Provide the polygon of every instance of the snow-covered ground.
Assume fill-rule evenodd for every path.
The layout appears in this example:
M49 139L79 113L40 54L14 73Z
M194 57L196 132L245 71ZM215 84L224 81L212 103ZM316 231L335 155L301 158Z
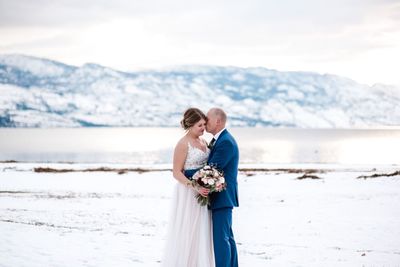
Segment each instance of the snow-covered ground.
M175 183L170 171L132 172L121 174L114 172L89 172L37 173L31 170L35 167L48 167L81 170L100 166L56 164L0 163L0 267L33 266L160 266L172 190ZM400 165L384 166L302 165L276 166L261 166L272 169L283 168L287 171L274 170L241 172L239 177L240 207L234 210L234 229L238 246L240 266L400 266L400 175L363 179L356 179L361 175L371 175L375 173L391 173L400 170ZM317 168L324 171L313 173L322 179L296 179L304 173L291 173L289 169ZM113 165L108 167L122 168L127 167Z

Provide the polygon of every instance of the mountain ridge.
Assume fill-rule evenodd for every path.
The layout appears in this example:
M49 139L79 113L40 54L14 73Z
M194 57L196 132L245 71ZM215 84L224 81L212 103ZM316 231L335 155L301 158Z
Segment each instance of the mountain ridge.
M155 126L178 126L183 112L187 107L196 106L205 111L214 106L223 107L229 114L229 126L273 127L330 128L396 126L400 125L400 89L392 86L378 84L371 86L360 84L348 78L330 74L321 74L310 72L283 72L260 67L249 68L196 65L171 67L160 70L149 70L130 72L120 71L94 63L87 63L79 67L52 60L23 55L0 55L0 127L32 127Z

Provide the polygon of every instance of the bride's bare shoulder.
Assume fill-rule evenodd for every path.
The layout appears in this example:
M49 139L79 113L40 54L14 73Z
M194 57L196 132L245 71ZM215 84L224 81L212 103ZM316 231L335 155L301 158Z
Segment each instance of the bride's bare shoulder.
M187 137L185 136L183 137L178 141L176 145L176 149L187 149L189 141Z

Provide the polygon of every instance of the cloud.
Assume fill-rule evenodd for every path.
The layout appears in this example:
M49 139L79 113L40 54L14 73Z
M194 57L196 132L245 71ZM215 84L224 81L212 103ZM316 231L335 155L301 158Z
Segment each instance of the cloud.
M250 0L246 1L232 0L206 0L202 1L186 0L173 0L167 1L155 0L139 1L121 0L109 1L101 0L71 1L63 0L54 1L46 0L18 0L10 1L0 0L0 53L22 53L54 58L70 64L82 64L87 61L94 62L124 70L182 64L206 64L246 66L261 66L283 70L301 70L336 73L369 82L383 82L377 73L383 71L373 66L376 60L381 65L399 55L400 45L400 5L398 1L390 0L342 0L330 1L308 0L297 1L293 0ZM400 81L391 74L392 70L387 68L385 81ZM369 71L362 74L361 70L366 68L367 63Z
M158 0L137 1L123 0L108 1L104 0L60 0L56 1L46 0L16 0L12 1L0 0L0 23L1 27L28 25L40 26L47 25L71 25L90 22L97 22L117 18L130 18L163 16L171 20L183 20L192 18L191 26L195 20L202 24L211 20L217 28L221 22L226 30L226 24L239 25L267 25L273 22L273 28L279 28L289 26L299 29L301 26L312 25L319 21L319 26L328 27L335 27L358 21L362 18L365 12L380 6L396 3L396 1L374 0L345 0L329 1L307 0L298 1L290 0L275 1L271 0L250 0L246 1L230 0L215 1L209 0L200 1L188 0L172 0L168 1Z

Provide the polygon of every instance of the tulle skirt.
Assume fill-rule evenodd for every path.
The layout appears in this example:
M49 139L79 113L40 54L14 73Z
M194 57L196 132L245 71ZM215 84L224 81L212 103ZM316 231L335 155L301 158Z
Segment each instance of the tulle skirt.
M213 246L211 213L206 206L201 206L197 202L196 195L198 194L194 190L179 183L177 183L172 196L172 205L168 228L165 250L162 262L162 266L167 267L215 267Z

